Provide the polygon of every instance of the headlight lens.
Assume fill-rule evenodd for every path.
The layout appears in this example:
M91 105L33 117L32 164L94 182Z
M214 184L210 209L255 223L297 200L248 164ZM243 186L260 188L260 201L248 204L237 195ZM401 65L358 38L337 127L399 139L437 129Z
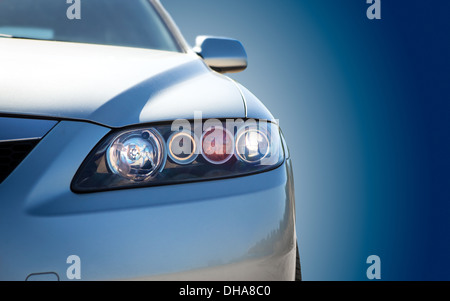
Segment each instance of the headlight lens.
M127 132L119 135L109 146L106 153L106 157L108 165L112 172L132 181L144 181L149 179L156 174L163 164L163 143L162 138L155 129L146 129Z
M205 159L209 162L213 164L222 164L226 162L233 156L233 152L234 138L232 134L227 130L220 126L214 126L205 130L202 137L202 154Z
M269 140L267 136L263 131L256 129L248 129L244 128L240 133L238 132L236 140L236 153L238 156L238 158L245 162L253 164L254 163L258 163L263 160L269 155L270 149L270 144Z
M182 127L171 124L136 128L112 132L106 136L85 160L72 181L72 191L77 192L90 192L126 188L181 183L240 176L269 170L279 166L285 160L278 125L266 121L244 120L228 120L218 121L213 125L199 122L185 122Z
M174 132L169 138L167 142L169 153L170 159L176 163L182 165L190 164L197 158L198 152L198 148L196 140L191 132L185 132Z

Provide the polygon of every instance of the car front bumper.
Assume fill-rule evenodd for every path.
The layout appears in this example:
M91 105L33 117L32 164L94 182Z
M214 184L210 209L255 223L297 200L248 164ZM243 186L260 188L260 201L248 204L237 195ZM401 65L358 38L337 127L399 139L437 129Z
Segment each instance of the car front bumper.
M101 126L82 122L60 121L46 136L4 182L0 186L0 280L24 280L30 275L58 275L59 280L69 280L66 273L71 264L66 261L71 254L79 256L81 280L294 280L296 253L295 208L291 164L289 158L281 166L271 171L243 177L194 183L83 194L75 194L70 189L70 184L75 173L88 154L110 129Z

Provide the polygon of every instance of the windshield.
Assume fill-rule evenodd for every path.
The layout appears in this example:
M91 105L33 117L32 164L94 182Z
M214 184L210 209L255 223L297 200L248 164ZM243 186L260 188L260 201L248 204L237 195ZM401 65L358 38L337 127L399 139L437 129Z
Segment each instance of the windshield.
M0 0L0 37L12 37L64 41L110 45L136 47L172 51L179 51L176 42L155 10L148 0Z

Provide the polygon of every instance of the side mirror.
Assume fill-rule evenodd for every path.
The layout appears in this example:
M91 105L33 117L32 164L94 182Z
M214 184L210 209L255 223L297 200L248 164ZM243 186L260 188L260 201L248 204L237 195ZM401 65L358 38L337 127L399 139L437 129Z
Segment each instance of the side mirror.
M198 36L196 39L196 45L193 50L200 56L201 56L207 65L214 70L221 73L234 72L239 72L245 70L247 67L247 54L241 42L233 39L219 37L205 36Z

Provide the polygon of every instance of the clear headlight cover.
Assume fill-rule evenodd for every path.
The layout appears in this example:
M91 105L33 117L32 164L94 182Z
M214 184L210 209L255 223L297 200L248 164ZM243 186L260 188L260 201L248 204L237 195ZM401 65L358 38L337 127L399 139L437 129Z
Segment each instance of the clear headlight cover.
M266 121L246 120L230 120L222 121L214 119L203 122L176 121L171 124L153 125L131 128L118 131L113 131L103 139L85 160L72 181L72 191L77 192L91 192L117 189L182 183L242 176L265 171L278 167L284 161L284 154L279 127L275 124Z

